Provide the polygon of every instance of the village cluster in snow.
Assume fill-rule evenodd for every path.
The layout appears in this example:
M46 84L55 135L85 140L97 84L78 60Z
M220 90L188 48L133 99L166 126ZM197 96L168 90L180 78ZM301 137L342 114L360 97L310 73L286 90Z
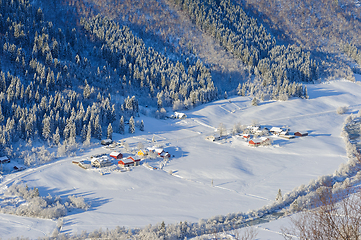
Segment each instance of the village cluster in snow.
M152 170L158 169L157 168L150 166L147 160L154 160L159 158L163 161L167 162L171 156L168 152L164 151L163 147L159 146L153 146L145 148L144 147L140 148L134 153L129 153L126 149L122 154L120 150L123 143L121 142L114 142L110 139L101 140L101 144L105 146L103 147L108 150L112 150L112 153L102 153L90 156L89 158L78 161L73 160L72 162L80 167L84 169L100 169L102 168L106 170L123 172L131 170L130 167L142 165Z
M236 140L241 139L248 143L249 146L254 147L263 146L267 146L272 145L274 138L278 138L287 139L287 140L292 139L296 137L301 137L308 136L308 131L302 131L290 132L290 128L286 127L263 127L258 124L254 124L246 127L241 127L235 134L234 130L232 135L223 134L225 133L222 129L221 130L222 126L219 127L217 133L206 137L205 139L213 142L217 142L221 140L225 140L230 137Z

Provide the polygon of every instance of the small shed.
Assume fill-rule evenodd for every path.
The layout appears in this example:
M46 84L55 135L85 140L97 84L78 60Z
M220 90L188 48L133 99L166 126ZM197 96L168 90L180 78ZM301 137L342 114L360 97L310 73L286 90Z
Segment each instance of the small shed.
M294 135L297 136L301 137L306 136L308 136L308 132L295 132Z
M159 147L149 147L146 149L150 152L154 152L158 154L159 155L163 152L164 152L163 148Z
M270 141L270 139L265 137L263 137L259 139L255 139L251 140L248 142L250 146L261 146L259 145L264 144L269 141Z
M179 119L185 119L187 117L186 114L178 112L174 112L174 113L173 117Z
M258 126L254 125L249 125L251 126L247 126L247 130L248 129L253 133L254 133L259 130L260 130L260 126L256 125Z
M10 159L6 156L2 156L4 157L0 157L0 164L9 163L10 163Z
M122 157L124 156L120 153L115 151L111 153L110 152L110 157L111 157L117 160L120 159L124 158Z
M285 134L281 133L279 136L279 137L287 139L292 139L296 137L293 135L289 135L287 131L287 134Z
M250 146L257 146L261 145L261 141L259 140L251 140L248 142Z
M101 144L104 145L108 145L112 143L113 142L112 139L103 139L105 140L101 140Z
M275 135L278 135L285 130L281 129L283 128L278 127L272 127L270 130L271 133Z
M124 158L118 161L118 165L123 166L121 167L125 167L134 166L134 162L132 158L130 157L126 158Z
M123 167L135 166L139 165L140 161L140 159L131 157L126 157L128 158L124 158L118 161L118 165L122 166Z
M245 139L248 139L252 136L249 134L244 134L241 136Z
M165 158L169 158L172 156L167 152L162 152L160 155L160 157Z
M210 141L214 141L213 142L221 139L221 137L217 135L211 135L209 136L208 137L207 135L206 140Z
M141 149L137 152L138 157L139 156L143 156L147 155L146 151L145 151Z

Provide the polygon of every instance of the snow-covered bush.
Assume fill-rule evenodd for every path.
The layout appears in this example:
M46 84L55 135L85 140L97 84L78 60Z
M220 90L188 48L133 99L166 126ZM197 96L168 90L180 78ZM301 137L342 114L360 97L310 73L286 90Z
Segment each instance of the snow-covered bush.
M346 106L341 106L339 107L338 107L336 111L338 115L339 114L341 115L347 112L348 111L348 107Z
M69 201L75 209L76 208L81 209L88 210L90 206L88 205L90 204L85 203L84 198L81 196L77 197L77 196L72 195L68 197Z
M179 100L174 101L173 104L173 111L182 110L186 107L185 106L183 102L178 99Z
M25 186L14 184L10 186L5 194L10 200L8 202L7 198L3 201L7 203L6 207L1 207L0 210L1 213L12 214L22 216L43 218L50 219L56 219L66 215L68 211L74 208L88 210L90 206L85 202L83 197L69 196L67 201L63 201L60 197L52 197L50 194L46 197L41 197L39 194L39 190L36 188L31 189ZM16 201L13 199L17 199Z
M155 117L159 119L164 119L166 117L166 113L167 113L165 109L164 108L160 108L162 109L156 111L155 113Z

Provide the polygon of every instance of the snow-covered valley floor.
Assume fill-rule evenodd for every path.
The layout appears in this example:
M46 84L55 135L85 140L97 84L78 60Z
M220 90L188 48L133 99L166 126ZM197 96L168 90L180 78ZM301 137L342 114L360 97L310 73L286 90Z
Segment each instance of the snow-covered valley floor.
M142 166L132 167L131 171L124 172L93 170L85 170L71 163L98 153L110 153L110 150L97 145L73 157L59 159L49 164L4 176L0 185L2 193L10 184L17 183L39 188L41 197L49 194L64 197L71 195L82 195L91 206L87 211L75 210L63 218L62 233L74 234L101 228L113 228L120 226L135 228L158 223L163 221L167 224L183 221L196 222L200 219L237 212L245 212L258 209L274 201L279 188L284 194L323 175L331 174L343 163L348 162L344 143L340 135L343 123L348 114L352 113L356 114L361 107L361 86L356 83L341 80L322 84L307 85L310 99L291 99L285 102L277 101L262 102L259 106L252 106L250 97L234 97L203 105L186 112L188 118L160 120L144 116L145 131L130 135L112 135L115 141L124 140L135 150L140 141L145 147L154 145L153 138L169 152L172 156L162 169L159 169L160 160L147 160L150 166L157 167L155 171ZM206 137L214 133L220 123L224 123L229 133L236 122L247 125L257 120L262 126L275 127L287 126L293 131L307 131L310 136L291 139L274 138L273 146L251 148L244 142L229 138L216 142L206 141ZM18 236L33 238L50 235L57 226L57 220L36 219L0 214L0 235L2 239ZM285 219L258 226L260 239L283 239L279 233L280 226L288 223ZM347 106L349 110L342 115L336 113L337 107ZM117 150L124 151L121 146Z

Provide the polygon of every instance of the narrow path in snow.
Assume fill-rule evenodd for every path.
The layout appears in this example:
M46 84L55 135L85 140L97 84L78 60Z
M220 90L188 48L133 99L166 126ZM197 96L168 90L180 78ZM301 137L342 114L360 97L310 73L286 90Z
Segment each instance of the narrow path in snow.
M233 192L237 194L251 198L255 198L261 200L270 201L272 201L264 197L251 194L240 192L239 192L235 190L215 185L213 186L208 186L214 188L218 188L224 190ZM201 185L206 186L210 185L203 182L186 178L183 177L177 174L172 174L172 176L180 178L184 180L186 180L194 183L203 184ZM163 171L165 171L164 169Z
M28 224L23 223L18 221L12 220L9 219L4 217L6 215L0 214L0 220L1 218L0 223L2 219L3 221L4 219L4 222L10 223L14 225L20 225L17 227L21 228L19 227L23 228L26 227L31 230L34 230L41 233L45 236L48 236L48 233L46 233L43 231L39 229L35 228L32 226ZM48 220L51 221L53 220ZM14 216L16 216L15 214Z
M12 183L16 183L19 182L21 178L25 177L38 172L45 169L58 164L69 161L70 157L66 157L65 159L61 160L56 160L53 162L43 165L34 168L30 168L19 172L6 175L5 180L3 180L0 184L0 189L2 189L6 186L5 185ZM73 158L79 158L79 156L77 156Z

